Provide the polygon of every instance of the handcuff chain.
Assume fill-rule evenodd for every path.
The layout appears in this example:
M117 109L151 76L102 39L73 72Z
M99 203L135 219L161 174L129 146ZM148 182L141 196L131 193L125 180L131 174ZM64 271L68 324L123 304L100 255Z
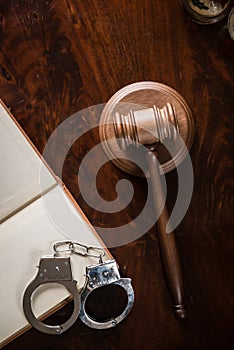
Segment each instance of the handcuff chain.
M55 256L64 253L72 253L85 257L91 257L100 259L105 255L105 251L103 248L94 246L89 246L82 244L78 242L68 241L58 241L53 244L53 249L55 253ZM93 253L96 252L98 253Z

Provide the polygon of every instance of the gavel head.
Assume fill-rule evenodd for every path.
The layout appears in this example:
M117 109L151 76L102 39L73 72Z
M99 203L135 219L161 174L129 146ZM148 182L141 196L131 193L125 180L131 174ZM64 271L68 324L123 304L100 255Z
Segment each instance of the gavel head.
M113 95L107 103L104 108L101 115L99 127L99 133L103 148L105 152L115 165L125 172L135 175L143 176L138 166L134 165L134 161L129 160L129 146L134 146L139 147L143 145L151 149L156 149L161 173L166 173L172 170L181 163L186 156L192 144L194 133L194 124L192 114L184 98L175 90L163 84L143 81L126 86Z
M125 149L131 145L139 146L140 144L151 145L160 142L162 143L165 139L170 139L174 141L178 138L179 132L179 127L175 109L171 103L167 103L162 109L154 105L150 108L137 110L130 110L126 115L116 112L114 118L113 118L115 135L119 143L119 146Z

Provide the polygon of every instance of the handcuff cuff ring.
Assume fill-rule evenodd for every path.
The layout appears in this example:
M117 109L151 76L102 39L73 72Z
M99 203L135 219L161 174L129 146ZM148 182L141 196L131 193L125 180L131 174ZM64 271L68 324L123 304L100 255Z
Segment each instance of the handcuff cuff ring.
M40 258L39 268L38 272L35 278L28 286L25 291L23 299L23 308L25 316L31 325L38 330L46 334L59 335L68 329L74 324L78 317L80 312L80 295L77 288L77 283L72 277L71 267L70 262L70 258L54 257L47 258ZM70 293L73 297L74 301L74 306L73 313L67 321L60 325L48 325L40 321L36 318L32 309L32 295L35 290L41 285L48 283L55 283L63 285Z
M120 278L119 271L115 260L109 260L96 265L90 266L86 268L86 282L85 286L81 292L81 308L79 316L82 322L91 328L100 329L106 329L115 327L119 323L124 319L125 319L130 312L133 306L134 300L134 291L131 282L131 278ZM98 288L103 287L108 285L116 285L122 287L126 291L128 300L127 305L123 311L119 316L100 322L96 320L89 316L85 309L87 299L92 292Z

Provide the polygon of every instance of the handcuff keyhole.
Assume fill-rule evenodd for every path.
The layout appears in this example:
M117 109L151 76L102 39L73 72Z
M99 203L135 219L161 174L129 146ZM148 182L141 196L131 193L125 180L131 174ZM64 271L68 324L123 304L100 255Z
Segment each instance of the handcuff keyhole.
M98 322L103 322L115 318L121 314L125 309L127 307L128 301L127 293L120 285L110 284L93 290L87 298L85 305L85 310L89 317Z

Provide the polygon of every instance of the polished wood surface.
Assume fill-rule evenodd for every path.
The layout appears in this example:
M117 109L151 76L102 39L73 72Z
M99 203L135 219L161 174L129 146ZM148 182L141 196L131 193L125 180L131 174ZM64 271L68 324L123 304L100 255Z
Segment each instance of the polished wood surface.
M42 153L49 137L60 123L74 113L84 108L106 102L117 90L130 83L145 80L161 82L174 88L185 98L193 113L196 121L196 134L191 153L195 180L193 197L187 214L175 232L183 270L188 317L185 321L176 319L173 314L163 275L156 227L137 240L127 245L111 249L121 268L122 275L132 278L136 296L134 308L128 318L114 329L103 331L89 329L79 321L68 331L59 337L50 336L31 330L8 345L5 349L119 349L233 349L233 343L233 228L232 190L233 186L233 135L232 131L234 108L234 42L228 37L226 20L209 26L201 26L189 21L177 1L134 1L25 0L5 1L0 3L0 95L37 148ZM101 170L97 180L98 189L103 197L110 201L116 198L115 185L120 178L128 178L135 188L134 198L127 208L119 213L110 214L97 211L86 204L80 193L77 181L77 173L82 159L99 141L97 129L75 143L68 153L63 169L63 180L93 225L100 227L117 227L129 222L141 212L147 197L147 185L145 179L124 174L111 163L106 164ZM176 171L167 174L168 192L168 208L172 210L177 192L177 180ZM61 164L58 151L50 160L50 165L56 174ZM77 119L77 129L90 124L89 117ZM55 322L72 306L66 308L56 315ZM94 159L90 173L95 172L97 163ZM61 154L66 141L66 137L61 144ZM87 182L87 192L94 189ZM106 300L97 305L102 310Z

